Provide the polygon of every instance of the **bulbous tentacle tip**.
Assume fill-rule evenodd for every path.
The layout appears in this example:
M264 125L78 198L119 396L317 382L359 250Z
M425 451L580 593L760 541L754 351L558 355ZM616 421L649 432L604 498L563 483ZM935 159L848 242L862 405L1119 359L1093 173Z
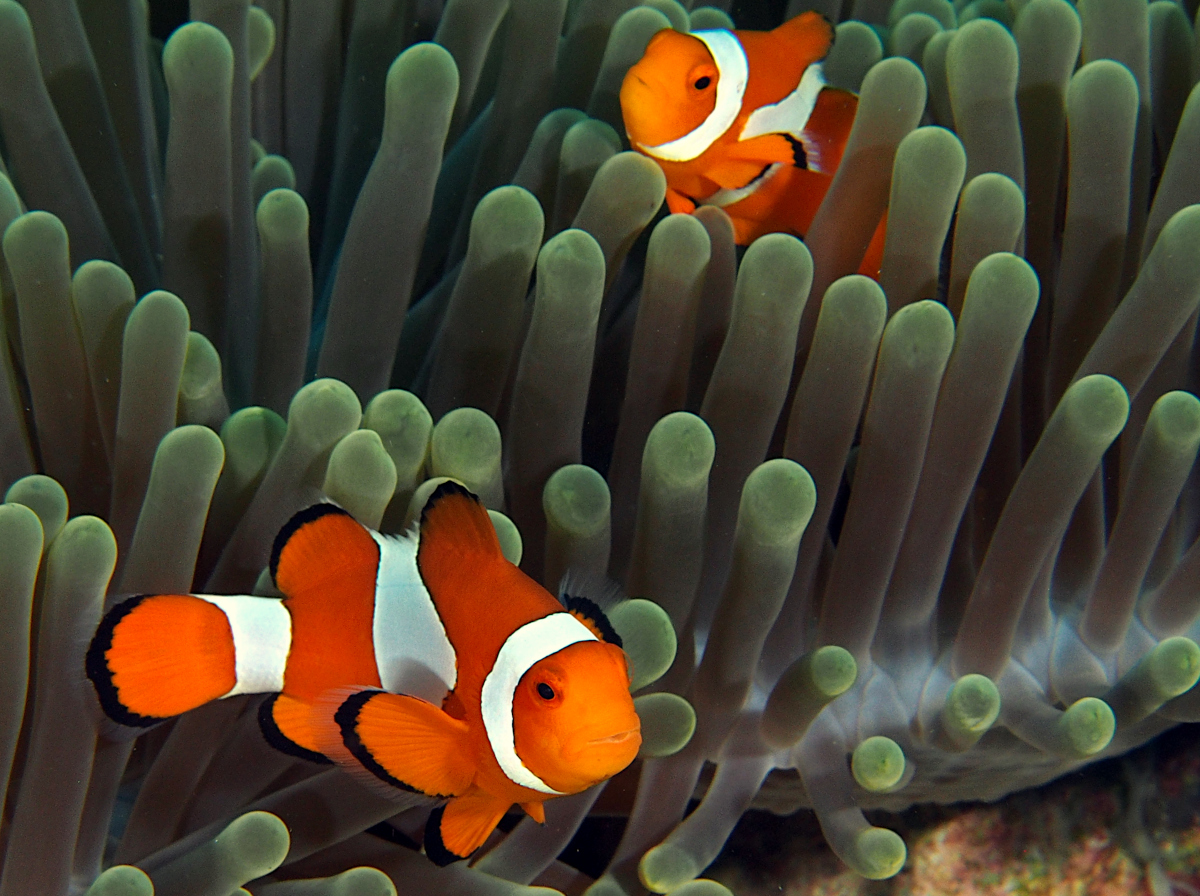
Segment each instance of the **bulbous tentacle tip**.
M1107 703L1097 698L1086 697L1074 702L1063 714L1058 721L1059 746L1062 754L1078 758L1083 758L1094 755L1108 746L1115 732L1116 726L1115 715Z
M131 865L116 865L102 872L86 891L84 896L153 896L154 891L153 883L144 871Z
M643 758L660 758L672 755L683 749L690 741L696 727L696 712L687 700L672 693L660 692L635 697L634 706L641 720L642 745L638 755Z
M866 790L873 792L886 792L897 788L905 777L906 761L903 749L893 740L884 736L873 736L861 742L852 753L851 762L851 771L857 783Z
M696 878L702 870L691 853L669 842L665 842L648 850L643 856L638 866L638 875L642 884L653 893L670 893L683 884Z
M636 598L616 604L608 614L611 623L621 637L624 647L632 665L630 690L636 692L661 678L671 666L675 659L677 648L677 638L669 616L657 603L644 599Z
M823 707L849 689L857 678L857 664L850 652L837 645L827 645L800 657L783 674L770 695L762 716L762 735L767 744L774 749L787 749L794 745L804 734L812 720Z
M1118 728L1126 728L1139 722L1162 707L1168 701L1189 691L1200 681L1200 647L1190 638L1179 636L1165 639L1142 658L1105 696L1105 701L1112 707Z
M980 674L973 673L960 677L947 694L941 717L942 728L953 744L961 749L968 748L987 732L999 716L1001 701L999 691L990 679Z
M901 870L907 858L907 849L903 839L893 831L878 827L868 827L858 834L854 843L854 855L850 857L852 869L868 879L879 880L890 878Z

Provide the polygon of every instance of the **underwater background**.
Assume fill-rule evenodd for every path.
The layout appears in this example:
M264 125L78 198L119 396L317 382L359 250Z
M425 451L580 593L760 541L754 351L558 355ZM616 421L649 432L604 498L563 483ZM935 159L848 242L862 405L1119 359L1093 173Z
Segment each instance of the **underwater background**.
M1200 883L1200 594L1200 406L1195 338L1200 309L1200 62L1195 3L1170 0L832 0L703 6L662 0L243 0L0 0L0 489L0 894L421 894L1095 893L1197 893ZM326 495L381 531L401 532L441 476L465 482L490 507L506 553L553 590L568 567L616 579L634 599L613 613L633 662L644 753L607 786L548 803L545 827L512 814L475 862L438 869L412 848L431 806L417 797L388 800L342 774L275 753L258 734L255 697L218 701L131 741L110 739L83 673L83 654L107 598L149 590L270 594L264 568L275 531L296 510ZM805 239L773 234L742 250L720 209L665 217L663 172L627 147L617 96L623 75L659 28L768 27L814 6L839 24L825 76L861 99L842 165ZM888 233L878 282L853 274L885 207Z

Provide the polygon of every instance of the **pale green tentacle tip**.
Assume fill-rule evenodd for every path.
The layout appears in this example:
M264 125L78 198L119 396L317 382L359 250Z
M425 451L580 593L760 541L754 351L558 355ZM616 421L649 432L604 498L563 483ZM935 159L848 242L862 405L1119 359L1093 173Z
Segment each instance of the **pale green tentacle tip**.
M1191 689L1200 679L1200 647L1190 638L1178 636L1166 639L1154 648L1127 673L1123 682L1134 690L1143 703L1155 708Z
M1085 697L1072 704L1057 721L1058 732L1061 751L1070 757L1083 758L1094 755L1108 746L1115 732L1116 723L1113 711L1104 701L1093 697Z
M39 519L43 530L44 547L49 545L63 529L69 515L69 502L65 491L59 483L51 477L40 474L32 474L16 481L7 491L4 499L5 503L24 505L34 512Z
M855 838L852 860L848 862L854 871L869 879L880 880L892 877L902 869L907 857L906 845L901 837L889 828L869 827L861 831Z
M250 5L247 16L248 59L249 79L254 80L261 72L269 60L276 41L276 28L271 16L263 8Z
M631 896L627 892L616 879L608 875L604 875L588 886L584 892L584 896Z
M696 715L694 709L686 699L666 691L638 696L634 701L634 707L641 721L641 731L642 743L638 755L643 758L661 758L675 754L687 745L694 733L696 725Z
M1098 441L1111 441L1124 427L1129 413L1129 398L1122 384L1112 377L1102 374L1093 374L1082 378L1071 385L1061 400L1064 410L1076 428Z
M275 870L283 863L290 847L290 835L284 822L276 815L262 811L253 811L244 814L232 821L214 840L221 852L237 865L240 872L249 875L248 880Z
M4 545L3 557L0 561L0 567L11 564L15 559L21 557L30 558L35 567L43 549L43 529L38 515L30 508L21 503L10 503L0 504L0 544Z
M853 752L851 760L851 771L857 783L866 790L874 792L887 792L896 788L903 779L906 765L905 756L901 746L891 739L883 736L873 736L860 743Z
M733 896L732 891L716 881L708 879L695 879L669 891L668 896Z
M396 887L388 875L376 868L359 866L327 878L285 881L264 886L256 891L257 896L396 896Z
M803 735L811 722L823 707L850 688L857 678L857 665L852 654L840 646L826 645L801 657L785 670L770 695L762 715L762 734L766 743L774 749L786 749L795 744Z
M152 881L142 870L130 865L116 865L102 872L86 891L84 896L153 896L154 890Z
M631 691L637 691L656 681L669 669L675 658L677 647L676 635L668 614L655 602L643 599L632 599L618 604L608 613L609 621L620 636L631 665Z
M942 714L943 727L954 741L963 746L973 745L994 723L999 715L1001 703L999 691L990 679L980 674L972 673L958 679L947 694Z
M496 532L502 553L507 560L515 565L519 565L523 554L523 540L515 523L500 511L489 509L488 513Z
M669 893L676 888L696 878L703 869L692 854L668 841L649 849L642 857L638 866L638 875L641 882L649 891L656 893Z

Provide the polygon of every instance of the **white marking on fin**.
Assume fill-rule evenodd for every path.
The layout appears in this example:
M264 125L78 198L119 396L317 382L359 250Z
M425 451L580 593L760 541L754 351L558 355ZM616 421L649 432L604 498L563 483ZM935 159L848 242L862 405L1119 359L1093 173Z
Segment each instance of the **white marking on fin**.
M821 90L826 86L822 63L812 63L804 72L797 87L789 94L777 103L760 107L750 114L739 136L739 142L768 134L788 134L803 144L807 154L810 144L806 137L805 131ZM810 163L809 167L818 171L822 169Z
M292 640L291 617L281 599L251 596L228 595L193 595L219 608L228 620L233 637L235 660L235 686L222 698L242 694L275 693L283 691L285 671Z
M743 187L730 189L722 188L699 204L724 207L740 201L751 195L773 178L784 167L782 163L772 163L758 176Z
M417 566L418 532L414 530L400 537L385 536L372 530L371 534L381 549L376 581L372 635L377 669L383 690L411 695L438 705L457 683L456 653Z
M647 154L663 160L682 162L696 158L709 148L715 140L727 131L741 112L742 102L748 78L748 62L740 42L730 31L722 29L694 31L690 34L701 40L709 49L718 71L715 108L698 127L684 136L657 146L638 145Z
M520 679L534 664L575 643L599 640L586 626L568 612L556 612L521 626L508 637L501 648L492 669L486 677L481 690L481 710L486 733L498 763L508 778L516 784L550 795L563 795L544 782L526 767L516 752L513 713L513 698Z

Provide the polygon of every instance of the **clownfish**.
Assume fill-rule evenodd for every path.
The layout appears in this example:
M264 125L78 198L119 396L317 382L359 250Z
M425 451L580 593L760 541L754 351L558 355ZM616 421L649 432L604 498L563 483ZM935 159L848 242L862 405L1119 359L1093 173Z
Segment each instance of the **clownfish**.
M259 709L259 724L268 742L286 753L319 762L336 762L367 782L448 800L431 814L425 833L426 854L440 865L470 857L515 802L539 823L544 821L544 800L584 790L626 768L641 745L640 723L629 692L630 672L620 639L596 603L582 597L556 598L503 557L489 516L475 495L450 480L432 492L417 527L400 537L380 535L332 503L319 503L294 515L275 539L269 570L282 597L153 594L124 599L105 614L86 655L86 670L105 713L117 725L145 728L216 699L242 694L270 693Z
M702 204L721 206L732 217L737 244L746 245L765 233L786 232L804 236L842 158L857 108L856 94L826 86L821 63L833 45L834 26L818 12L807 12L768 32L715 29L682 33L666 28L653 35L641 59L628 70L621 87L620 100L627 135L632 148L656 160L667 180L666 200L671 213L689 213Z

